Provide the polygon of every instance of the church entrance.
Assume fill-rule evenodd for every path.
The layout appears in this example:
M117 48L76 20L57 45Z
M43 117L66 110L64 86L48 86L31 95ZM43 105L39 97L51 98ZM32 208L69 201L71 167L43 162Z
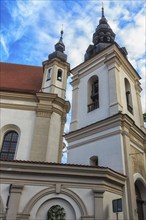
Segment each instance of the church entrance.
M144 202L142 198L141 193L138 186L138 182L137 184L138 181L136 181L135 186L136 198L137 206L138 220L144 220L144 213L143 208Z

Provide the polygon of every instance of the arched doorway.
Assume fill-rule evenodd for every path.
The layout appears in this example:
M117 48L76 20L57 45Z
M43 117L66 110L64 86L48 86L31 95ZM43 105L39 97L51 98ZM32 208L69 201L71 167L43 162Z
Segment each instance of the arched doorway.
M143 207L144 202L141 196L141 195L140 191L137 185L135 184L136 199L137 205L138 220L144 220L144 216Z

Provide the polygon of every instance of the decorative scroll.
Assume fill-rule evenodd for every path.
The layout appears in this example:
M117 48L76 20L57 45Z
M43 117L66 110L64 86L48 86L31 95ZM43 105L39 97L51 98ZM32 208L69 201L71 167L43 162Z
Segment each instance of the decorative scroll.
M65 220L65 212L64 208L63 208L59 205L55 205L51 207L48 212L47 216L47 220Z

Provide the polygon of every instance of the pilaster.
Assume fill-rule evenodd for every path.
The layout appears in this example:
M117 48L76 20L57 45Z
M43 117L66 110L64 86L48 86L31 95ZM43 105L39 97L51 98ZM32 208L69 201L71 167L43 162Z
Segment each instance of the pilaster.
M79 108L78 104L78 100L79 86L79 81L80 83L79 79L74 79L76 80L71 83L73 87L72 94L72 114L70 126L70 131L76 130L78 127L78 108Z
M40 95L38 95L39 102L38 105L36 115L36 119L35 123L33 139L31 151L30 156L30 160L37 161L45 161L45 160L47 149L48 136L50 124L50 119L52 112L51 99L49 104L49 101L46 96L46 100L44 100L45 98Z
M140 127L143 131L144 129L144 123L142 111L141 98L140 93L142 89L141 90L140 84L138 80L136 80L135 85L137 99L138 107L139 119Z
M132 163L130 155L130 135L129 137L130 131L130 125L123 123L124 125L122 135L123 133L123 140L124 154L125 158L126 176L128 177L127 180L126 185L127 193L126 191L128 202L129 219L132 219L137 220L138 218L137 213L137 209L135 193L135 189L133 175Z
M17 219L16 218L17 214L19 211L19 203L21 195L23 189L23 185L11 185L10 191L10 195L8 205L7 220Z
M120 86L119 77L119 71L120 63L118 59L114 57L111 59L109 61L107 56L105 62L107 66L108 70L109 92L109 100L110 116L111 116L118 113L120 111L122 111L121 98L121 94L120 90L121 90Z
M103 190L93 190L94 196L94 210L95 220L102 220L104 219L103 210L103 195L105 191Z

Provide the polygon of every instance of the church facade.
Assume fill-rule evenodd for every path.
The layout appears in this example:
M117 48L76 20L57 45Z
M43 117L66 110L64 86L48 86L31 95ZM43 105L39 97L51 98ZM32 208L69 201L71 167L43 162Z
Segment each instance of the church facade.
M144 124L140 98L140 77L128 60L126 49L119 46L115 41L115 36L104 15L104 11L102 7L102 15L93 37L93 43L87 49L84 62L70 71L70 66L68 62L63 41L63 30L53 53L49 55L47 60L43 62L43 68L39 67L5 63L1 63L1 128L0 152L1 166L1 201L0 219L47 220L76 220L111 220L116 218L126 220L144 220L146 215L146 131ZM63 144L63 135L66 116L70 109L70 104L66 99L66 83L71 71L72 79L73 94L70 130L65 136L68 143L68 155L66 164L61 163Z

